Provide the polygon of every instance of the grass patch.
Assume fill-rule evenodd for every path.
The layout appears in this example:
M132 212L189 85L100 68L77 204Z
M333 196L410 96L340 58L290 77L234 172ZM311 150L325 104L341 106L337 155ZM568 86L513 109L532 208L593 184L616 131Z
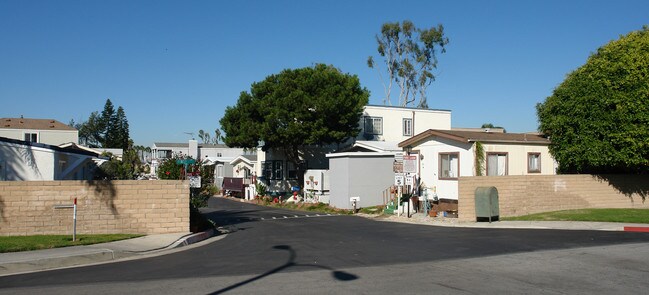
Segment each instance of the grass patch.
M72 241L72 235L45 235L23 236L0 236L0 253L26 251L46 249L82 245L86 245L109 242L144 236L140 234L103 234L99 235L76 235L77 241Z
M384 207L385 206L375 206L371 207L362 208L358 211L361 213L368 214L372 214L379 215L383 213Z
M566 210L540 213L522 216L512 217L502 217L501 220L518 221L583 221L606 222L633 223L649 223L649 210L645 209L580 209L576 210Z

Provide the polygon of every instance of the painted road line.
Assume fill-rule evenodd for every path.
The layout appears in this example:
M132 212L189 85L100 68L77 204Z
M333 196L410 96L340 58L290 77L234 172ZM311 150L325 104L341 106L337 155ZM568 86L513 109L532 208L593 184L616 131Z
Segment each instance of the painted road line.
M629 227L625 226L624 229L624 231L633 232L649 232L649 227Z

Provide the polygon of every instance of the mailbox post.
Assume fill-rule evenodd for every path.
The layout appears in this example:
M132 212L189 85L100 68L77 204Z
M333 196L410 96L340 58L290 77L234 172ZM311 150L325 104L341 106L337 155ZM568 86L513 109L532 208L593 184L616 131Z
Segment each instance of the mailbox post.
M62 209L73 208L73 235L72 240L76 242L76 235L77 207L77 198L74 198L74 200L73 204L54 205L54 209Z

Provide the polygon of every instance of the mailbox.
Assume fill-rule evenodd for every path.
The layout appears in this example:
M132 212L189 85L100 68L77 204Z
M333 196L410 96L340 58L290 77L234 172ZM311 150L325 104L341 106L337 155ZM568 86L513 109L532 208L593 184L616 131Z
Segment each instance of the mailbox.
M499 207L498 192L496 187L478 187L475 191L475 203L476 221L497 221L499 218Z

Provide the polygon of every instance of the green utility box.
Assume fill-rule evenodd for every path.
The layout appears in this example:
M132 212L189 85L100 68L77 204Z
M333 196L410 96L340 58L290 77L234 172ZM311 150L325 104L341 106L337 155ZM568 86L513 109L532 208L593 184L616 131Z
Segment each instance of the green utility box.
M499 220L499 203L498 192L496 187L478 187L475 191L475 201L476 221L488 221L490 222Z

